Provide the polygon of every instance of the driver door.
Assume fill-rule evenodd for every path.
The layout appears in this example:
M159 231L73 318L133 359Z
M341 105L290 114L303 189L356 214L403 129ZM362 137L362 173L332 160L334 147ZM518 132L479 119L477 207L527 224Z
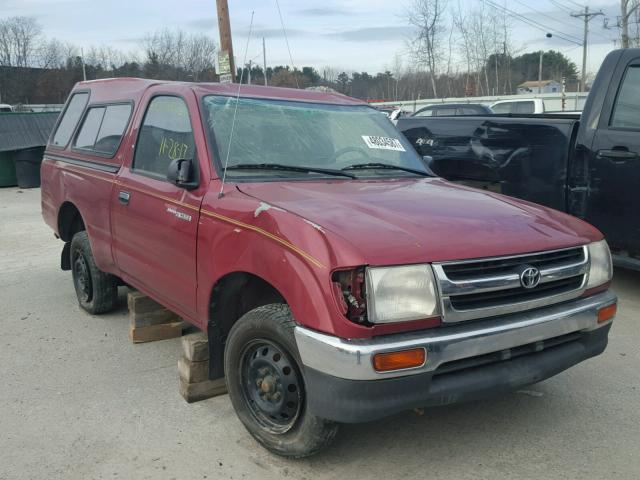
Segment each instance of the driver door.
M630 50L626 58L627 62L618 74L621 78L616 82L615 76L608 94L609 109L606 104L591 148L589 197L585 219L601 230L614 251L620 251L636 254L640 251L640 227L638 227L638 208L640 201L640 55ZM603 113L610 112L610 116Z
M126 167L122 169L115 186L112 202L112 226L114 233L114 253L123 277L142 290L147 292L180 315L195 318L197 286L196 263L196 248L200 206L209 178L197 160L207 158L203 135L193 129L198 124L196 96L188 89L181 95L150 92L147 96L146 109L137 113L136 129L131 136L136 139L129 149L131 156ZM199 184L198 188L187 190L169 182L166 176L171 160L192 158Z

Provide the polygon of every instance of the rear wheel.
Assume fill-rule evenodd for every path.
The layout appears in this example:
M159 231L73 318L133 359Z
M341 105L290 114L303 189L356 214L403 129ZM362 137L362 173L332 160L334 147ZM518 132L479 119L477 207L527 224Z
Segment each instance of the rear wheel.
M249 432L267 449L279 455L290 457L304 457L316 453L330 444L339 430L336 423L316 417L307 411L304 381L300 360L293 332L295 326L288 305L274 304L259 307L245 314L232 328L226 343L225 354L225 375L230 398L238 416Z
M117 303L117 278L98 269L93 256L86 231L82 231L75 234L71 242L70 254L72 277L78 301L81 307L91 314L105 313L114 309Z

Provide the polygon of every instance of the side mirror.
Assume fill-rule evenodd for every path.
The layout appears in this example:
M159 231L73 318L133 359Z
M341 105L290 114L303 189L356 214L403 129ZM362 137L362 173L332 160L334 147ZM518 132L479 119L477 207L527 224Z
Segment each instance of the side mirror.
M431 156L425 155L421 157L425 165L429 168L431 168L433 161L433 157Z
M198 183L195 177L191 159L177 159L172 161L169 165L167 173L167 179L172 183L182 188L189 190L194 189L198 187Z

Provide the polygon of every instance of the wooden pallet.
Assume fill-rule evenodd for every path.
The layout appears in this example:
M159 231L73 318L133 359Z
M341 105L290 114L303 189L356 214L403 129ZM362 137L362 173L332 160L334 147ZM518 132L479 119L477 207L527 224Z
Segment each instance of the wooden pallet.
M128 294L128 302L130 323L129 336L133 343L140 343L164 340L175 338L182 336L183 322L176 314L170 311L147 296L137 291L133 291Z
M179 387L180 393L187 402L190 403L225 394L227 390L224 378L213 380L209 380L209 349L207 335L204 333L196 333L187 335L182 338L182 355L178 362L179 378L180 376Z

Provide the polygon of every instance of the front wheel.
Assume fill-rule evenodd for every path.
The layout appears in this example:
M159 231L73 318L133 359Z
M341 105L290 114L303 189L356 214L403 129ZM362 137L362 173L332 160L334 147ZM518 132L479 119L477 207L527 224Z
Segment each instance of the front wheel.
M309 456L328 446L336 435L338 428L336 423L316 417L307 411L304 381L299 354L293 332L295 326L288 305L273 304L256 308L246 314L233 326L226 342L225 355L225 374L228 391L236 413L251 435L269 450L279 455L297 458Z

